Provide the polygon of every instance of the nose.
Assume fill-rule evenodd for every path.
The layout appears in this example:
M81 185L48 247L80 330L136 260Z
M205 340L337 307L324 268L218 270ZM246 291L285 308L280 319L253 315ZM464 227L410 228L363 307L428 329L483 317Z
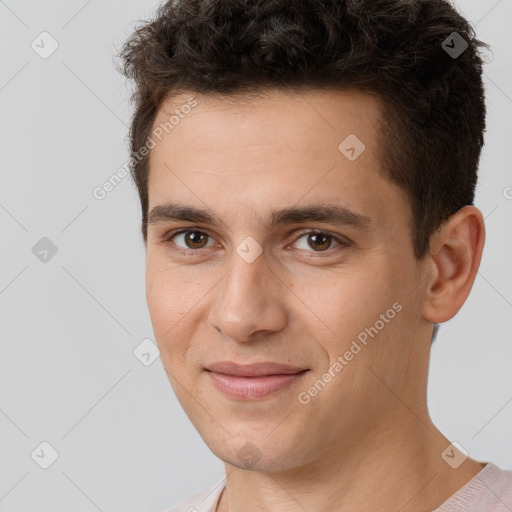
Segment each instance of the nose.
M285 303L285 291L281 282L268 267L263 253L250 264L236 253L233 253L231 269L215 289L217 294L212 304L208 319L210 325L226 337L238 342L252 341L260 335L275 333L283 329L286 324L287 314Z

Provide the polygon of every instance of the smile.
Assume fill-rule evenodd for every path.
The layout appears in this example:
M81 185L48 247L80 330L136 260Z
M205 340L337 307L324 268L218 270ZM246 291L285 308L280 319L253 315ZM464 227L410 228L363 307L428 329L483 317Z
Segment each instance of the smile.
M255 376L249 377L232 375L210 371L206 371L209 377L216 388L229 397L242 400L252 400L261 399L279 391L288 388L302 379L309 370L302 370L297 373L291 374L284 374Z

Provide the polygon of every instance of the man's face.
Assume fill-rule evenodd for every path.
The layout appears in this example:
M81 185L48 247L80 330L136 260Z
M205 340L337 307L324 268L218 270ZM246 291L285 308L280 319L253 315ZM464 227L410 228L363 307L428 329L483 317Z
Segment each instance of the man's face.
M399 422L405 413L404 403L423 405L428 350L418 349L427 345L431 325L422 318L425 269L414 259L410 228L411 209L404 192L381 176L376 140L380 111L375 97L356 92L307 92L296 94L274 91L257 100L224 99L192 94L180 95L162 107L152 128L169 121L169 117L194 95L198 103L150 152L149 213L146 278L148 307L164 367L180 403L212 452L231 465L260 470L282 470L315 464L352 448L360 449L366 434ZM241 365L271 361L307 370L293 377L266 377L267 385L278 388L269 393L262 378L227 377L207 371L215 363L230 361ZM152 210L170 204L208 212L214 219L173 217L168 209ZM312 209L335 208L347 210L336 217L311 217Z

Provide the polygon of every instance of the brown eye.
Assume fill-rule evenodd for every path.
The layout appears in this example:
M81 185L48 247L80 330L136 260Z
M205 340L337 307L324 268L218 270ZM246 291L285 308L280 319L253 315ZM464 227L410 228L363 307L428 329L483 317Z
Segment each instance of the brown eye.
M208 244L210 236L206 233L196 230L185 230L174 234L168 239L171 240L181 249L200 249L208 247ZM211 242L209 246L213 245ZM213 242L213 239L210 241Z
M296 245L301 249L306 250L310 252L325 252L333 246L333 242L337 245L346 245L342 241L331 235L327 233L323 232L308 232L310 233L305 233L297 239ZM300 241L304 239L305 243Z
M317 249L321 251L328 249L331 244L333 238L328 235L312 233L308 235L308 243L312 248Z
M197 231L193 231L185 233L185 243L191 248L200 248L205 247L208 235Z

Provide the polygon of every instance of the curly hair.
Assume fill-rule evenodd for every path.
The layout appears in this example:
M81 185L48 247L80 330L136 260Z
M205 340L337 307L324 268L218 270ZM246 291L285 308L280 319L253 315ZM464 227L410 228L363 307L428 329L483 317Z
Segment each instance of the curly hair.
M149 158L133 158L149 137L157 113L166 99L183 92L196 92L201 94L248 95L275 88L305 90L319 88L335 90L356 89L375 95L382 107L378 146L382 175L404 189L412 206L411 233L416 258L421 259L430 248L430 237L451 215L464 206L473 204L480 155L484 140L486 107L482 76L483 61L480 49L489 45L477 40L469 22L446 0L170 0L158 7L153 19L141 23L124 43L118 55L123 61L117 69L136 84L131 99L134 109L130 130L130 171L139 193L142 209L142 234L147 241L148 188ZM459 55L450 54L447 47L455 47L454 37L463 50Z

